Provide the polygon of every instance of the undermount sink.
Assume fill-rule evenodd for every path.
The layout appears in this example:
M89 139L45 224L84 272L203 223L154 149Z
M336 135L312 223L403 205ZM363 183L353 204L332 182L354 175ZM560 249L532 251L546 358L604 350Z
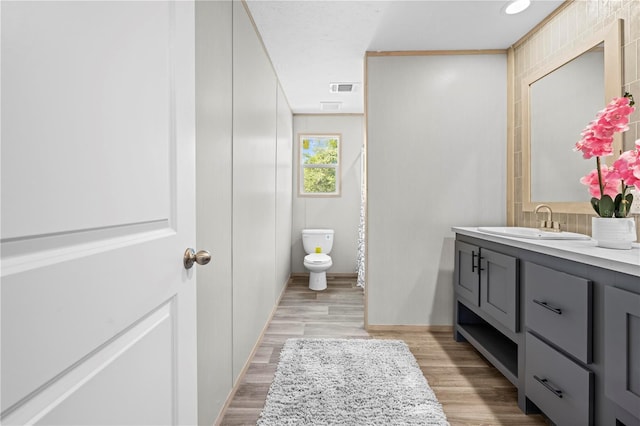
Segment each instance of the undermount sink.
M562 232L545 231L540 229L523 227L479 227L478 231L487 233L521 238L536 239L561 240L588 240L591 238L586 235L577 233L561 231Z

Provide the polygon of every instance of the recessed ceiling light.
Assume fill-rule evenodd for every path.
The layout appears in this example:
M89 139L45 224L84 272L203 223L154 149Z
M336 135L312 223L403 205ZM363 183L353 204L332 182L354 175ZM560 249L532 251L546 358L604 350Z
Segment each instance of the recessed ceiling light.
M523 11L529 7L530 5L530 0L511 0L507 5L505 9L504 8L505 13L510 15L519 13Z

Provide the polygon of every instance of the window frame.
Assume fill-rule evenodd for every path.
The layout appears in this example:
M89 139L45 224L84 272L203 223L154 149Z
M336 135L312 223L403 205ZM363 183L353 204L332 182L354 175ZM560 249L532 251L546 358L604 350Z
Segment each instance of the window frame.
M297 138L298 164L298 197L321 198L340 197L342 180L341 175L342 138L340 133L321 132L323 133L299 133ZM311 138L317 138L336 139L338 143L337 152L338 150L338 158L336 164L309 164L305 165L303 159L303 140ZM304 170L307 168L316 168L335 169L336 185L335 192L304 192Z

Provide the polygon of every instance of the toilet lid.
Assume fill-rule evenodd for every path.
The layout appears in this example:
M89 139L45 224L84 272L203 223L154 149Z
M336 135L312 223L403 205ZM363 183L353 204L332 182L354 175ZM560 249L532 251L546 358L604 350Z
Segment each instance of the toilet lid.
M331 257L326 254L322 253L313 253L306 256L305 255L304 261L310 263L324 263L330 261L331 261Z

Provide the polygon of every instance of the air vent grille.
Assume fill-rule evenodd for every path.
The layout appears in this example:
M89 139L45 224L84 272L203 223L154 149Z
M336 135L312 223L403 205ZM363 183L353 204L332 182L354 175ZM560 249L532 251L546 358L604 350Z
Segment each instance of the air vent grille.
M330 83L330 93L349 93L356 92L358 88L359 84L357 83Z
M340 110L341 106L342 106L342 102L320 102L320 109L323 111L335 111Z

